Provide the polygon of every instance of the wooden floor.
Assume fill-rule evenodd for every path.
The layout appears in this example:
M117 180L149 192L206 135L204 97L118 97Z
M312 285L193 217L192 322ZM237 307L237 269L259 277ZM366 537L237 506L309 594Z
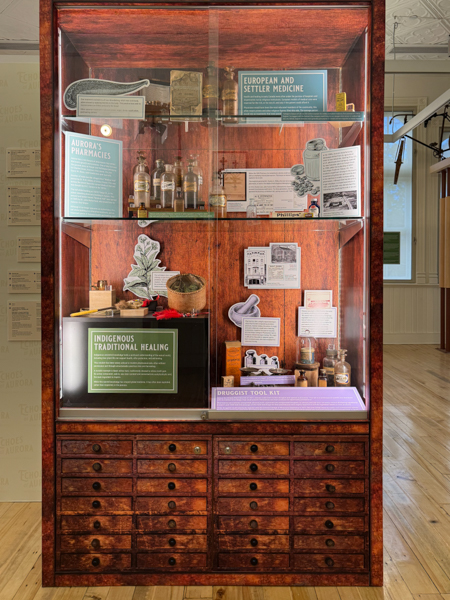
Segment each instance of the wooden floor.
M386 346L385 351L385 480L385 588L357 588L179 587L69 588L41 589L40 524L40 503L0 504L0 600L209 600L389 600L450 600L450 355L441 354L431 346Z

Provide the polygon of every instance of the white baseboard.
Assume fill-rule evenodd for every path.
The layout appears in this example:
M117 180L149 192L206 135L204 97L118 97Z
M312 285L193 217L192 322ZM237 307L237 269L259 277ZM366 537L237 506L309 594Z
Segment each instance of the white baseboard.
M383 344L438 344L439 346L440 341L440 337L439 333L415 333L385 333L383 336Z

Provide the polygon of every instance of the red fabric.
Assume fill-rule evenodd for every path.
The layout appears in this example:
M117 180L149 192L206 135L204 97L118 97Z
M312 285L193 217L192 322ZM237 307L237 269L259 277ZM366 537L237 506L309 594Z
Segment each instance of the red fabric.
M154 313L155 316L157 320L176 318L181 318L183 315L177 311L173 309L165 309L165 310L158 312Z

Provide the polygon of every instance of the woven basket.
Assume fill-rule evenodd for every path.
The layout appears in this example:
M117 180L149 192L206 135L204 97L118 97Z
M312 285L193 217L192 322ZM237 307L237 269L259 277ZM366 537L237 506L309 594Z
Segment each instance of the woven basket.
M201 281L203 285L199 290L191 292L183 293L175 291L170 288L171 283L175 280L178 275L172 277L166 282L168 302L169 307L182 313L191 312L194 308L198 311L202 310L206 305L206 281L202 276L197 276Z

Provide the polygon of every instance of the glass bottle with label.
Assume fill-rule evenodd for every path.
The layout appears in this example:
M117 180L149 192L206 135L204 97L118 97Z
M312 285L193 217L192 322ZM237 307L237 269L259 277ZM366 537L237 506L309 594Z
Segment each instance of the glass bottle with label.
M135 203L136 206L143 202L146 208L150 209L150 178L149 169L145 159L145 155L142 151L138 151L137 157L138 161L133 170L133 183Z
M161 159L156 159L156 168L153 172L152 175L153 195L156 203L156 207L160 209L161 199L161 176L164 171L164 161Z
M175 192L177 198L183 198L183 179L185 174L184 170L181 156L177 156L173 166L173 172L175 176L175 182L176 188Z
M184 175L183 182L184 201L185 209L198 209L198 177L194 172L194 168L192 164L189 164L188 168L188 172Z
M218 87L217 70L214 62L210 62L206 70L206 75L203 81L203 85L202 94L203 98L202 105L202 111L204 115L208 115L210 113L214 113L218 108Z
M338 361L338 352L334 344L329 344L326 351L326 355L323 360L323 367L326 371L327 375L327 387L334 387L334 382L335 366Z
M246 217L251 219L256 218L257 218L258 214L257 213L257 206L255 202L254 198L251 198L247 207L246 212Z
M213 176L209 198L209 208L215 213L216 217L221 218L225 218L227 215L227 198L224 191L220 178L220 174L216 172Z
M133 218L137 216L137 210L135 204L135 200L134 195L129 195L128 202L128 216L129 218Z
M221 96L223 104L222 105L223 115L234 115L223 119L227 123L238 123L238 118L234 116L238 111L238 84L234 79L234 67L225 67L225 82L223 83Z
M147 208L146 207L144 203L142 203L144 202L140 203L137 213L137 217L140 219L144 219L147 218L148 214Z
M316 339L310 336L306 336L297 338L297 358L296 360L297 364L314 364L315 358Z
M318 218L320 215L320 209L318 205L318 200L316 199L312 199L309 207L309 211L313 214L313 218Z
M347 352L344 348L339 351L340 360L336 363L335 368L334 381L335 379L335 387L351 387L351 367L349 363L345 360Z
M299 371L299 376L297 380L297 387L308 387L308 383L304 369Z
M168 208L172 209L174 207L175 191L175 176L173 172L173 166L170 164L165 164L165 170L161 177L161 208Z
M327 374L325 369L321 369L320 372L320 374L318 378L318 387L327 387Z
M203 174L202 170L199 165L198 155L194 155L191 160L193 165L194 169L193 169L198 178L198 198L200 204L203 200Z

